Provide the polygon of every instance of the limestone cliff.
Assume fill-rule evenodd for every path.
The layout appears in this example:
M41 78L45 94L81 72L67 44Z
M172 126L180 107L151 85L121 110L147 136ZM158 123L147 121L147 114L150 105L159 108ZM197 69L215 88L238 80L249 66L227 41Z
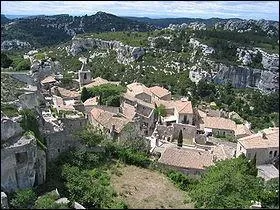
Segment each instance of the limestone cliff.
M107 41L99 39L91 38L73 38L72 40L72 44L68 52L74 56L83 51L84 50L89 50L93 48L110 49L115 50L117 53L117 60L119 63L128 64L142 57L145 53L145 52L144 48L140 47L134 47L126 45L118 41Z

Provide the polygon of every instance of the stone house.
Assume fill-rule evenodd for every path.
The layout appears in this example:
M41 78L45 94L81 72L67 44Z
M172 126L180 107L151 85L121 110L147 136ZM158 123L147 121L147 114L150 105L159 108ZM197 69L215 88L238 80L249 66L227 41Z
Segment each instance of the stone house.
M96 96L97 97L90 98L83 102L85 112L88 113L89 113L91 109L98 105L98 97Z
M51 93L52 95L56 95L61 97L65 100L80 100L80 96L81 96L77 91L73 91L65 89L66 88L56 87L56 86L51 88Z
M46 89L47 90L51 90L49 89L58 83L54 76L51 75L45 78L41 81L42 88Z
M155 128L160 139L163 139L169 141L177 140L178 139L180 130L182 130L183 138L183 144L187 144L190 142L187 140L193 141L195 140L197 131L196 127L192 125L186 124L177 123L173 123L173 124L169 126L156 124L156 130Z
M251 135L251 132L247 126L242 124L236 124L233 120L225 118L219 117L212 117L210 116L206 113L200 110L196 110L195 113L195 125L196 123L199 129L197 129L206 133L206 134L213 135L221 135L225 136L226 135L230 136L234 136L237 138L242 138L242 137Z
M213 162L214 156L209 152L204 150L188 148L168 147L167 146L158 161L163 164L169 166L169 167L180 171L186 174L196 175L200 175L201 173L205 171L206 167L213 165L214 165L214 160Z
M150 87L149 89L152 94L152 97L156 100L164 100L168 101L171 100L171 92L168 90L162 87L158 86L152 86L154 87Z
M89 116L89 120L92 125L101 129L107 134L114 138L114 139L118 139L122 137L122 135L126 135L124 130L125 126L129 124L133 125L133 121L124 117L122 114L118 113L118 114L106 111L102 109L98 108L94 108L90 111Z
M167 125L171 125L172 123L193 124L193 120L194 118L192 105L191 101L189 101L182 99L183 100L169 101L159 100L155 102L157 104L158 108L161 104L165 106L166 114L166 116L162 118L163 123Z
M241 155L243 152L247 158L252 159L253 159L256 154L256 161L257 165L267 164L272 163L278 158L279 158L279 127L276 128L274 128L266 129L261 132L245 137L239 139L237 144L236 155L237 156Z
M150 90L144 85L140 83L132 83L128 85L127 86L127 90L126 95L129 95L134 98L139 99L148 103L151 103L152 101L152 94Z
M131 106L130 110L134 109L132 107L134 107L135 111L135 115L132 117L136 117L139 119L140 123L140 128L142 131L144 135L151 135L155 127L155 123L156 121L154 109L155 108L153 104L142 100L143 99L135 98L134 96L127 92L122 95L121 102L121 107L120 105L121 110L123 110L128 109L128 105L130 108ZM147 96L143 93L141 93L139 98L143 98ZM145 99L149 99L151 98L147 98Z

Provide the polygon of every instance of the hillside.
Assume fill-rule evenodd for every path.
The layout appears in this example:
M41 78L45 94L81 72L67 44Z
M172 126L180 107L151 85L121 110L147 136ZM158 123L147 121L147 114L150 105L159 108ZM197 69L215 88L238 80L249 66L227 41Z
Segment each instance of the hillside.
M101 12L97 12L96 14L89 16L85 15L80 17L67 15L41 16L33 16L25 18L16 19L12 25L7 26L3 28L1 35L1 41L10 40L17 40L29 42L32 46L39 47L57 44L67 41L77 34L82 33L94 32L115 31L147 31L152 29L153 27L147 24L119 17L114 15Z

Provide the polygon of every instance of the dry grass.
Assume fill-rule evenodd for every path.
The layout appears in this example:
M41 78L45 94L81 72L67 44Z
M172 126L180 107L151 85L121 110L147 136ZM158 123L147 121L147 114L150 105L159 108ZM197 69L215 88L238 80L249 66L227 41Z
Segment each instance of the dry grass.
M175 187L173 183L166 177L158 172L154 171L133 166L122 166L118 169L122 173L112 175L112 183L116 191L121 198L123 200L127 203L129 208L169 208L182 208L194 208L193 204L186 202L191 199L189 199L185 192Z

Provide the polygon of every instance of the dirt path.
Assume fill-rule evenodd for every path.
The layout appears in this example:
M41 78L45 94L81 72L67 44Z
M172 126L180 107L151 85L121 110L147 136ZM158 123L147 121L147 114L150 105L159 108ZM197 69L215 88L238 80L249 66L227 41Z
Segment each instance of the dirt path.
M173 183L166 177L158 172L133 166L122 166L119 170L123 174L119 176L114 174L112 177L112 183L119 196L127 203L129 208L189 208L193 208L193 203L187 203L190 199L185 192L175 187Z

